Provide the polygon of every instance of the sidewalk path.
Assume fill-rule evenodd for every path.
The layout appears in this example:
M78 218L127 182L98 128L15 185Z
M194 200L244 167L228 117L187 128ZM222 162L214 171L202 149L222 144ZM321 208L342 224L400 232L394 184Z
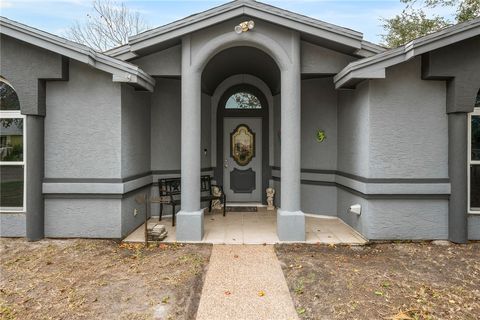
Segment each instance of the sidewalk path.
M197 314L197 320L227 320L268 319L283 320L298 319L285 279L278 260L275 254L273 246L269 245L214 245L213 248Z

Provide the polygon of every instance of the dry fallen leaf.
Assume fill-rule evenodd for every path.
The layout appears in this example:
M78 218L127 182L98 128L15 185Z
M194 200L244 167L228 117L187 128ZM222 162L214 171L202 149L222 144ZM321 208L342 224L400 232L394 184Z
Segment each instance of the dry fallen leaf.
M231 295L231 292L227 290L227 291L224 292L224 294L228 296Z
M265 292L262 290L261 289L258 293L258 296L261 297L265 296Z
M414 314L416 310L409 310L407 311L401 311L397 314L392 317L387 318L387 319L396 320L413 320L417 319L412 317L408 314Z

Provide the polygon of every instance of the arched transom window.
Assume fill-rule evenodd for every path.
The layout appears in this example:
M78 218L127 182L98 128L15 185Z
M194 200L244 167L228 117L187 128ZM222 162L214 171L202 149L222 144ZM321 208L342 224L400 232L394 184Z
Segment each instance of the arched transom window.
M262 106L259 99L254 95L247 92L238 92L230 96L225 105L225 109L260 109L263 107Z
M19 100L16 92L13 87L7 80L0 76L0 211L24 211L25 207L25 147L26 143L25 130L25 116L21 114Z

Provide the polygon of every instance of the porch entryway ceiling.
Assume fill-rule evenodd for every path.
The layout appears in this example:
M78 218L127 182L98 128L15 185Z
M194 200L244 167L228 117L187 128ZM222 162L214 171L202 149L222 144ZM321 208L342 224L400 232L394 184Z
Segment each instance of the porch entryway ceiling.
M202 91L208 94L212 95L215 90L220 83L227 78L233 75L240 74L247 74L255 76L261 79L267 84L274 95L280 92L280 71L275 62L269 55L258 49L251 47L234 47L225 50L219 53L212 58L206 66L202 75Z

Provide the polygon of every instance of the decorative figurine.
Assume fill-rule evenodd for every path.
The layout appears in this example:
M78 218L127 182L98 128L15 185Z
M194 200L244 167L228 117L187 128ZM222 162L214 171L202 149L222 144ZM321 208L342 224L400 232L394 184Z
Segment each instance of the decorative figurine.
M219 199L216 199L212 201L212 210L217 209L221 209L222 207L221 203ZM218 186L212 186L212 195L215 196L220 196L223 194Z
M270 187L266 189L267 203L267 210L273 210L275 209L274 202L275 189L274 189Z

